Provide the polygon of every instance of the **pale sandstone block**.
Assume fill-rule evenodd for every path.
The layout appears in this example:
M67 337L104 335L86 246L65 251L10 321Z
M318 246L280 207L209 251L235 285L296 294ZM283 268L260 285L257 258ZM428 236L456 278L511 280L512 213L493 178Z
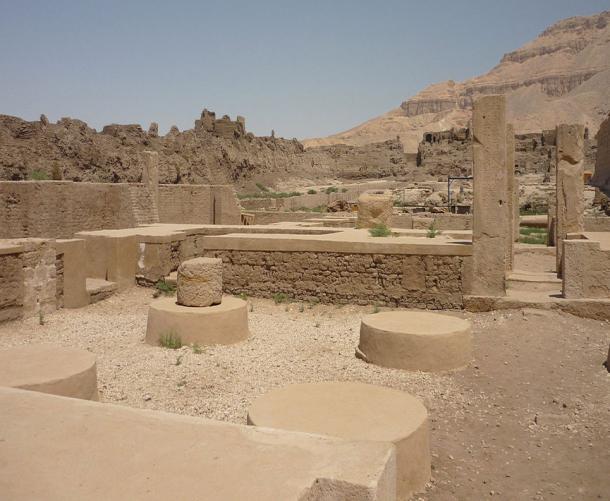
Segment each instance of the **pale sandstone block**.
M576 233L584 231L584 126L578 124L574 125L560 124L556 130L556 251L557 261L556 261L558 276L562 275L562 267L563 241L568 233Z
M505 296L505 275L507 267L507 253L508 240L507 235L512 234L512 215L509 211L509 189L506 148L506 102L504 96L493 95L480 98L474 103L473 116L473 163L474 185L473 208L473 258L472 295Z
M377 225L388 225L392 216L393 208L393 202L391 193L387 192L363 192L358 199L358 211L357 228L371 228Z
M220 303L222 298L222 260L217 258L197 258L182 262L177 271L177 300L178 304L185 306L205 307Z

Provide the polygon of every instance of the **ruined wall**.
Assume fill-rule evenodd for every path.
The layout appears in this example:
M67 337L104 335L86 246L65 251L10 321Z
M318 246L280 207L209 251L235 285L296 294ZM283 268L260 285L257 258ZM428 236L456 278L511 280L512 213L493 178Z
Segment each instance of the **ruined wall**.
M54 238L69 237L80 230L110 229L135 226L129 193L126 185L64 182L0 182L0 238L18 238L32 236Z
M200 223L213 224L214 220L212 187L204 185L159 185L159 221L162 223L177 222L186 223Z
M67 181L40 181L14 182L0 181L0 238L44 237L49 238L68 238L81 231L134 227L141 223L150 223L145 217L151 204L144 186L139 184L114 183L82 183ZM224 185L159 185L159 221L163 223L240 224L240 209L232 187Z
M30 317L51 312L62 305L63 293L63 259L58 260L54 240L29 238L27 239L17 239L0 242L0 279L3 285L0 295L0 322L4 321Z
M268 136L258 137L246 132L243 116L232 122L227 116L217 120L214 113L204 110L193 129L179 131L175 126L164 136L158 136L158 125L153 123L147 132L139 125L106 125L100 133L78 119L64 118L52 124L43 115L39 121L26 121L16 117L0 115L0 179L11 180L30 179L42 175L50 179L62 179L78 181L124 183L139 183L142 175L142 153L148 150L159 154L159 181L166 184L221 184L232 183L252 189L257 181L272 187L280 180L303 176L304 171L310 179L340 177L354 178L373 177L405 173L414 165L403 152L402 144L397 140L357 147L339 146L306 149L299 141Z
M472 176L472 141L470 129L453 129L448 131L424 133L422 141L418 144L417 164L419 168L425 169L426 173L432 176ZM515 134L515 172L520 175L527 174L539 174L545 176L548 181L554 178L555 156L555 130L538 133L522 134ZM593 170L595 163L597 145L594 140L585 135L585 170Z
M264 252L231 250L205 252L206 256L223 258L223 289L229 293L268 297L280 292L299 300L318 300L331 303L369 304L374 303L387 306L437 309L461 308L464 285L464 267L469 257L371 254L354 254L311 252Z

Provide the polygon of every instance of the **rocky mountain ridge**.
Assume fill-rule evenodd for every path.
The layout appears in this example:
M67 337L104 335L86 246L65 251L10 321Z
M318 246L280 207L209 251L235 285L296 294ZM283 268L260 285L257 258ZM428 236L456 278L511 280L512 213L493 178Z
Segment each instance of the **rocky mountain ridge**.
M504 55L497 66L484 75L460 82L450 80L429 86L416 95L402 102L399 107L347 131L327 137L302 141L307 147L340 143L358 145L379 141L399 135L408 152L415 151L424 132L448 130L454 127L466 127L470 118L472 104L477 97L487 94L505 94L507 98L509 120L513 122L518 133L530 133L552 128L559 122L581 122L594 134L610 109L610 10L593 16L569 18L555 23L534 40L517 50Z

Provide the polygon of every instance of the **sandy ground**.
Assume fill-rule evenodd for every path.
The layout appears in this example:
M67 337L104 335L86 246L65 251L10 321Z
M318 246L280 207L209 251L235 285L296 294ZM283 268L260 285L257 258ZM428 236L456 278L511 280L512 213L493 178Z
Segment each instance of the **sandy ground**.
M175 351L144 344L147 306L152 300L151 290L135 288L97 304L77 310L62 310L46 316L44 326L35 318L0 326L0 349L24 343L48 342L84 348L98 354L98 377L102 401L244 423L248 406L258 395L289 383L329 380L352 380L384 385L413 393L422 398L430 413L432 433L433 481L417 498L430 500L477 499L493 496L502 499L607 499L610 488L610 375L603 366L610 339L610 324L554 312L518 311L485 314L449 313L473 319L475 337L475 360L466 370L442 375L404 372L371 366L354 357L361 317L373 311L366 307L297 304L277 305L270 300L250 299L253 309L250 315L251 339L238 345L207 348L200 354L187 347Z

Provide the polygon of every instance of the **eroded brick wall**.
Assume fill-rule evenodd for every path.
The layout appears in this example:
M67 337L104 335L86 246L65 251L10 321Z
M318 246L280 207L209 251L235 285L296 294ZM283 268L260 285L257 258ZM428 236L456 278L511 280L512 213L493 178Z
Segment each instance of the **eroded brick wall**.
M130 199L126 184L79 183L63 181L28 182L0 182L0 238L40 237L45 238L68 238L79 231L122 228L134 225Z
M223 288L227 293L238 294L243 293L254 296L270 297L277 293L283 293L297 300L317 300L330 303L371 304L434 309L461 308L463 304L462 297L464 290L464 268L468 257L453 256L321 253L315 252L263 252L230 250L204 252L207 257L219 257L223 259Z
M0 288L0 322L21 318L23 311L23 274L23 261L21 252L13 254L4 254L0 255L0 281L3 285Z

